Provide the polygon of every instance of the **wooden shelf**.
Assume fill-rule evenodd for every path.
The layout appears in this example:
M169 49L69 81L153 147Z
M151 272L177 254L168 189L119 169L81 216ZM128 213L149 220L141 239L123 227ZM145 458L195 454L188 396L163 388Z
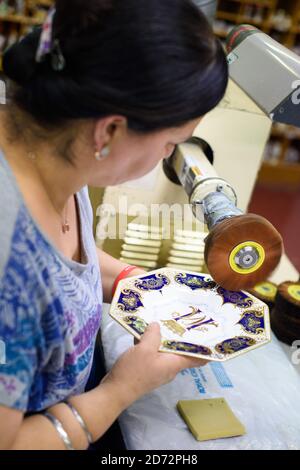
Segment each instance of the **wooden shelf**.
M298 26L294 26L291 28L291 32L295 34L299 34L300 32L300 25Z
M281 139L296 140L300 140L300 129L297 129L292 126L288 125L286 125L286 129L285 130L281 130L275 127L273 127L271 133L272 137L275 137Z
M238 19L238 14L234 13L221 11L217 11L217 19L231 21L235 23Z
M252 18L245 16L240 17L240 19L241 23L249 23L255 26L266 26L266 21L262 19L263 20L256 20Z
M40 20L33 17L26 16L24 15L12 14L9 14L5 15L0 15L0 21L22 24L27 25L40 25L41 21Z
M42 7L49 8L54 5L54 0L27 0L27 7L33 9L37 7L37 6Z
M16 7L16 3L10 2L10 8L4 11L3 12L3 7L0 14L0 27L1 35L7 39L4 42L2 51L0 49L0 71L2 71L2 52L11 43L15 37L17 41L21 37L27 34L32 27L41 25L43 23L47 10L54 4L54 0L24 0L24 10L22 14L14 12L13 7Z
M267 24L265 20L257 20L244 16L233 13L227 12L223 12L223 11L217 13L217 18L218 20L222 20L229 21L235 24L240 23L248 23L252 24L256 26L260 26L265 27Z
M260 6L266 8L272 8L274 4L274 0L228 0L228 2L236 3L246 5Z
M30 0L29 1L28 3L34 6L38 5L46 7L51 7L53 5L54 1L52 0L34 0L30 1Z
M45 8L46 10L54 5L54 0L25 0L24 5L24 14L13 13L13 12L9 13L5 13L0 14L0 22L16 24L27 26L31 26L40 25L43 20L37 13L43 12Z
M293 164L285 163L281 163L273 164L268 162L264 162L259 173L258 178L260 182L264 183L268 183L279 185L284 185L289 187L293 189L300 187L300 164L295 163Z
M279 41L288 48L293 49L299 41L300 29L300 0L287 1L283 0L222 0L220 7L222 10L217 11L217 18L221 24L222 21L232 23L232 27L238 24L247 23L257 27L269 35L275 34L282 39ZM289 186L294 189L300 187L300 163L289 163L287 161L289 150L293 143L300 140L300 129L298 130L292 126L278 127L274 126L271 135L271 139L279 142L280 146L280 155L274 164L270 161L265 161L262 165L259 175L259 180L266 183ZM279 31L272 23L272 16L278 11L284 9L290 16L292 20L292 24L287 31ZM216 24L215 33L222 39L228 36L228 30L224 27L224 31L221 25ZM255 15L258 10L262 13L262 20L256 20ZM252 7L250 13L253 13L253 18L247 16L248 6ZM264 11L257 9L254 7L262 7Z
M278 31L278 37L282 38L282 43L289 48L293 48L299 39L300 31L300 0L287 1L283 0L223 0L221 4L222 10L218 10L216 17L220 23L225 22L228 26L233 27L238 24L247 23L256 26L268 34L277 33L277 29L272 26L272 15L280 9L286 10L292 18L292 24L288 31ZM259 177L260 180L270 183L291 185L300 187L300 164L289 164L285 159L292 140L300 140L300 133L294 132L292 126L286 126L286 128L273 128L271 138L278 140L281 144L282 149L278 164L273 164L267 161L263 163ZM21 36L27 32L30 27L41 24L41 19L34 14L41 12L55 4L53 0L25 0L25 8L24 15L16 14L8 14L0 15L0 25L2 24L3 35L16 34ZM223 30L221 26L216 25L214 33L223 39L226 38L229 32L229 28ZM255 20L255 13L259 10L254 7L260 7L259 11L263 13L261 20ZM248 6L253 7L249 13L253 12L254 18L247 16ZM0 54L0 69L2 60Z

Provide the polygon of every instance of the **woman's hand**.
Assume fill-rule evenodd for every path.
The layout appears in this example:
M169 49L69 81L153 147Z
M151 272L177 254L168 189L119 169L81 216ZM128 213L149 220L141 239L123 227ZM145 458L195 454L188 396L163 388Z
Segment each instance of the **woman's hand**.
M160 327L158 323L153 323L146 330L139 343L124 353L117 361L109 373L108 373L101 383L110 382L115 385L126 404L128 406L139 398L162 385L172 381L181 370L194 367L204 366L208 361L192 358L171 353L158 352L161 342Z

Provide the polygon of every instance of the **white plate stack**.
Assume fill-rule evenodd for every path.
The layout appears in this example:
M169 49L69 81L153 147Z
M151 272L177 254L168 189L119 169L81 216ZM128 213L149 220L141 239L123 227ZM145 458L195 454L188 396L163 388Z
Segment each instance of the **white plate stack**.
M166 266L171 268L182 269L198 272L202 272L204 263L204 251L205 245L204 240L208 233L194 231L180 230L176 230L168 258Z
M120 260L126 263L141 267L147 270L153 269L158 267L159 256L162 244L163 230L159 227L155 227L143 224L129 223L126 232L123 245L122 246Z

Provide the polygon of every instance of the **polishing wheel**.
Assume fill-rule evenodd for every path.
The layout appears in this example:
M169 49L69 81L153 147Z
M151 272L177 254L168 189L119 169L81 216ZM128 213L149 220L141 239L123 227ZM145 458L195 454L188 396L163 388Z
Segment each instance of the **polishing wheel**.
M300 336L300 282L296 282L286 281L278 286L278 289L274 307L271 311L271 328L279 340L291 346Z
M254 214L246 214L227 219L215 225L206 239L205 254L205 259L208 269L214 280L224 288L233 291L253 288L256 284L265 280L277 266L280 260L283 250L283 242L280 235L271 223L264 218Z

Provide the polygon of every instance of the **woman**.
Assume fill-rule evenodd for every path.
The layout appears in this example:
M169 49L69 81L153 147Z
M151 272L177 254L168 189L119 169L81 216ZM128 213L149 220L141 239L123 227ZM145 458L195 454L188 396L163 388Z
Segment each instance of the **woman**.
M175 146L189 138L203 115L216 106L224 95L228 78L226 58L204 17L190 0L72 0L72 12L68 0L58 0L43 29L34 31L6 52L3 62L4 72L11 81L9 105L1 111L0 132L0 222L0 339L6 343L6 364L0 367L0 449L85 449L102 436L123 410L144 394L173 379L180 370L204 364L198 360L158 352L161 337L158 324L149 327L139 344L125 352L104 379L99 376L93 390L86 389L91 370L96 336L100 326L102 301L111 301L113 284L118 276L137 275L139 270L131 270L95 247L92 234L92 215L86 187L114 185L143 176L172 153Z

